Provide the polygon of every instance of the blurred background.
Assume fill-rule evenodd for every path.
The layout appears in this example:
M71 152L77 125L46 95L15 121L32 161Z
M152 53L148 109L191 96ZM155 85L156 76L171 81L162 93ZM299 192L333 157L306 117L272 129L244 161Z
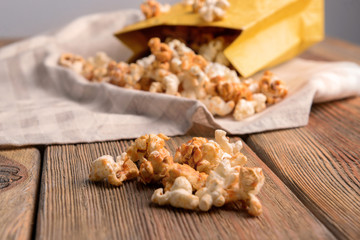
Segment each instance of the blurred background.
M99 12L112 11L120 9L133 8L138 9L143 0L101 0L64 0L60 1L38 0L0 0L0 38L6 39L17 38L21 38L35 35L45 31L56 29L76 18L83 15ZM360 0L325 0L326 27L325 28L327 36L343 39L360 45ZM174 4L181 0L159 0L158 2Z

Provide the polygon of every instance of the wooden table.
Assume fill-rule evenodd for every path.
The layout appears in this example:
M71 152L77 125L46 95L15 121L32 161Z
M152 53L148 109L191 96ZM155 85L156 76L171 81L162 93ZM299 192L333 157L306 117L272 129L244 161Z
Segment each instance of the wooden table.
M259 196L264 208L263 214L259 217L255 218L242 211L237 203L227 205L222 208L214 208L208 212L196 212L168 207L158 207L151 203L150 198L156 186L145 186L135 181L127 182L121 187L112 187L105 183L91 183L88 179L89 168L92 160L103 154L118 155L133 141L119 141L84 144L59 145L0 150L0 172L13 180L10 184L0 183L0 239L26 239L30 238L45 239L236 239L360 239L360 101L360 97L320 104L315 104L312 109L309 123L306 127L239 136L232 136L231 140L242 138L245 143L244 153L249 157L248 166L258 166L263 168L266 178L266 182ZM302 57L310 59L335 61L348 60L360 63L360 47L336 39L327 39L304 53ZM213 137L213 129L196 126L187 135L174 138L167 143L173 153L176 146L195 136Z

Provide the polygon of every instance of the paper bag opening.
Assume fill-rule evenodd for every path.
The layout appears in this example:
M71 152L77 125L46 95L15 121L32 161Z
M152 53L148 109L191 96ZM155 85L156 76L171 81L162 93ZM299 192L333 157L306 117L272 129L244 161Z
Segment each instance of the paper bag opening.
M183 39L186 43L193 38L205 37L207 32L214 32L215 36L230 36L231 44L224 50L224 54L235 69L244 77L248 77L261 70L278 64L294 57L313 44L324 39L324 0L280 0L276 1L258 0L229 0L231 6L224 20L209 23L205 22L188 8L181 4L174 5L169 12L126 27L114 35L131 49L134 54L131 60L141 57L146 52L148 40L152 37L159 37L164 41L166 37Z

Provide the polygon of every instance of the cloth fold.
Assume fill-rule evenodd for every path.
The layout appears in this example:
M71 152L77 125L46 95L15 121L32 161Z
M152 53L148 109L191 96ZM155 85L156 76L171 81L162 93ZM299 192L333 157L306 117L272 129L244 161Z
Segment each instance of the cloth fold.
M14 146L44 144L60 144L136 138L144 134L161 132L170 136L185 134L194 122L204 125L223 129L232 134L243 134L303 126L307 124L312 103L334 100L351 96L360 95L360 67L354 63L342 62L321 62L299 59L294 59L271 70L289 85L289 95L282 101L251 117L239 122L230 117L214 118L200 101L159 94L125 89L105 83L91 83L71 70L58 66L58 59L62 52L73 52L86 57L94 55L98 51L103 51L118 61L127 59L130 55L130 51L111 35L117 30L142 18L138 10L128 10L109 13L97 14L80 18L54 33L49 33L19 42L0 49L0 146Z

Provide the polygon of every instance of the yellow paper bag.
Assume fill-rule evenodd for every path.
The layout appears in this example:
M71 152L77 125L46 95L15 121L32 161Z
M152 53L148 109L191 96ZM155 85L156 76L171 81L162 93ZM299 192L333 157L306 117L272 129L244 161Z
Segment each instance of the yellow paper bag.
M204 21L198 14L193 12L191 7L184 5L180 3L173 6L169 12L160 15L134 24L126 27L114 35L130 48L134 54L133 58L139 57L148 49L147 44L148 40L152 37L159 37L161 38L181 36L191 29L196 35L195 29L203 30L210 29L221 32L235 34L235 40L224 50L224 54L237 71L244 77L250 76L260 70L280 63L294 57L313 44L323 39L324 33L324 0L229 0L231 6L227 11L226 17L222 20L209 23Z

